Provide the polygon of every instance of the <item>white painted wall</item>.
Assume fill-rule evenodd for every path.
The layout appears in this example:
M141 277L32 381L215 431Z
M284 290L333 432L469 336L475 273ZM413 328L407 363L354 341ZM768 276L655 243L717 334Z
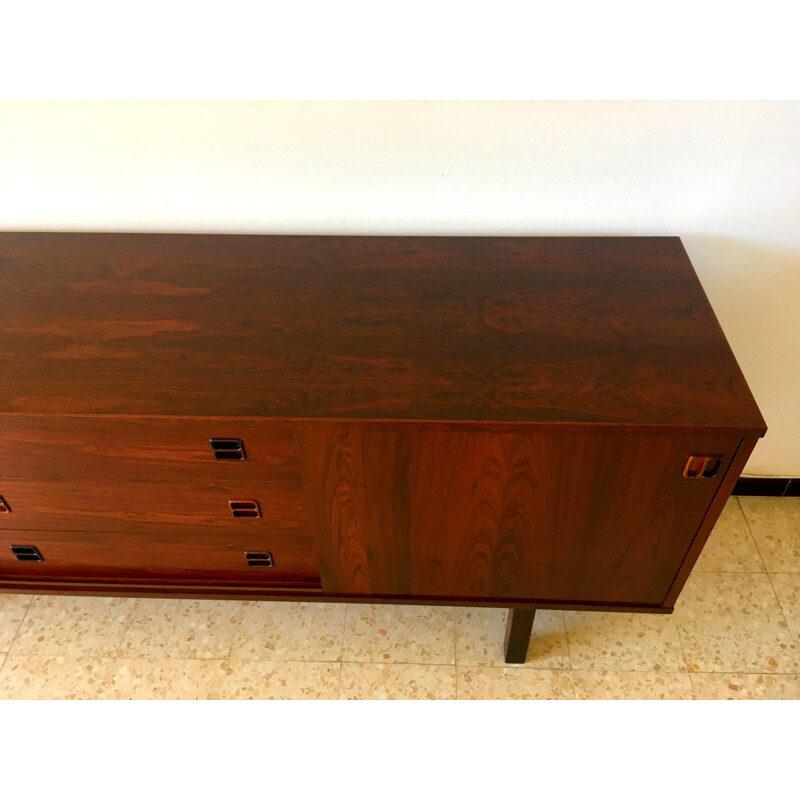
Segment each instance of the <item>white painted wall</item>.
M24 103L0 102L0 229L351 233L507 234L674 234L681 235L771 430L752 455L746 475L800 476L800 103L700 102L236 102L212 103Z

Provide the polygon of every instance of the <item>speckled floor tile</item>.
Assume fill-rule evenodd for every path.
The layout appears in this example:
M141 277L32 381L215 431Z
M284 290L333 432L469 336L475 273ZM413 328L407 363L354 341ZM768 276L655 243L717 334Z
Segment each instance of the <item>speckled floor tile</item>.
M126 657L169 658L228 658L232 640L237 630L241 628L242 604L236 601L165 599L142 598L137 600L130 624L124 636L122 655Z
M534 625L525 665L505 665L503 647L506 620L508 615L508 609L454 608L456 631L456 663L466 665L499 666L559 669L569 668L570 665L563 611L537 611L534 620Z
M22 653L73 656L115 656L120 653L122 638L131 618L131 613L137 601L128 598L53 596L36 596L32 601L9 652L16 654Z
M691 675L695 699L702 700L743 699L772 700L800 700L800 675L772 674L757 674L695 673Z
M790 631L796 637L800 637L800 574L795 573L770 574L771 581Z
M403 700L442 699L446 700L455 699L455 667L443 665L417 664L383 664L343 663L342 668L340 699Z
M222 676L216 676L209 685L208 699L224 699L228 700L245 699L266 700L325 699L332 700L337 698L339 687L341 664L336 662L286 661L231 661L227 665Z
M519 700L575 699L574 691L570 670L534 670L503 667L467 667L457 666L457 699L500 700L508 699Z
M338 691L340 664L325 662L258 661L182 659L137 659L118 659L114 679L114 695L116 699L224 700L245 699L335 699Z
M337 661L341 659L345 616L346 612L344 604L330 603L253 602L240 603L240 618L232 645L230 657L248 660L282 660Z
M8 652L25 614L33 598L33 595L7 594L0 594L0 652Z
M577 699L612 700L691 700L693 696L691 679L687 673L667 673L628 671L581 671L572 672Z
M633 670L645 672L676 672L687 671L676 626L670 615L606 612L564 612L571 664L573 669L594 670Z
M121 700L130 699L140 700L155 699L201 699L205 698L214 673L223 669L221 660L186 659L176 658L119 658L116 662L112 678L113 699Z
M697 572L765 572L765 567L738 502L738 498L729 498L694 568Z
M800 498L740 497L740 502L745 515L768 572L800 572Z
M788 629L768 576L756 574L714 573L696 573L691 575L677 603L673 617L678 628L689 668L694 672L746 672L767 673L800 671L800 649Z
M8 656L0 672L0 699L47 699L51 700L90 699L111 699L113 685L111 679L114 668L114 658L74 657L12 654Z
M343 661L369 662L380 663L384 662L454 664L455 650L454 617L452 608L444 607L353 604L349 606L344 640Z

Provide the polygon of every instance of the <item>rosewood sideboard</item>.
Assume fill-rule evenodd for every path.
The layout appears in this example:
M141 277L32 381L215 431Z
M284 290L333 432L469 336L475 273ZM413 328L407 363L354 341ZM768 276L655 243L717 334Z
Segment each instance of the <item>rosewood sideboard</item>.
M408 237L1 233L0 243L0 590L16 592L388 602L509 607L505 659L524 661L536 608L670 612L755 443L767 429L679 238Z

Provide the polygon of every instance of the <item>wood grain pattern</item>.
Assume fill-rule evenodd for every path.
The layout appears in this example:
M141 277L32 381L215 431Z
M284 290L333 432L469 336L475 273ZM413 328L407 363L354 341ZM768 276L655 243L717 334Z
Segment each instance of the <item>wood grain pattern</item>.
M678 238L351 237L0 233L0 491L11 511L0 515L0 589L200 596L303 598L669 612L764 423ZM724 454L723 468L714 478L689 479L680 474L690 454ZM245 462L214 461L207 441L211 437L243 439L248 456ZM228 500L256 500L262 519L232 519ZM39 546L46 558L41 564L18 562L7 548L13 544ZM272 551L277 567L261 570L246 566L244 550ZM519 657L525 625L517 625L514 650Z
M293 426L273 421L255 421L232 418L187 419L159 418L55 417L0 414L0 486L4 478L31 480L84 480L110 482L137 480L207 482L223 479L248 482L298 482L302 479ZM213 457L208 438L238 438L243 440L247 457L245 461L217 461Z
M3 361L0 412L70 413L537 422L546 421L734 426L764 433L764 423L678 238L343 237L4 233L0 235L0 289L3 299L0 345Z
M151 526L147 531L36 531L0 530L0 580L65 581L76 580L118 583L135 581L144 584L178 582L220 586L250 585L319 587L319 574L314 550L295 537L251 527L210 532L197 529L190 531ZM44 562L18 562L8 548L12 545L34 545L42 552ZM258 550L272 552L275 564L273 568L248 567L244 552Z
M323 585L327 592L369 595L377 591L388 594L411 595L409 521L410 501L408 489L411 456L408 449L409 436L406 430L398 426L341 429L327 425L305 426L298 434L306 476L305 483L309 509L312 517Z
M680 475L688 454L703 449L733 456L740 441L736 435L710 432L693 436L595 431L569 434L554 428L512 434L448 431L446 426L415 427L391 434L390 455L381 461L389 435L382 426L363 425L328 430L325 441L301 439L301 459L310 473L324 476L308 496L323 562L323 588L329 592L355 594L391 594L410 583L412 597L512 598L529 603L620 603L660 606L730 463L715 478L692 480Z
M309 521L302 485L298 483L262 483L255 481L220 480L205 484L187 479L167 482L141 478L124 481L88 481L84 480L24 481L3 477L0 484L12 512L0 516L0 529L97 531L130 530L147 530L147 525L231 528L268 528L272 530L299 531L308 529ZM263 516L257 519L234 519L228 500L257 500Z

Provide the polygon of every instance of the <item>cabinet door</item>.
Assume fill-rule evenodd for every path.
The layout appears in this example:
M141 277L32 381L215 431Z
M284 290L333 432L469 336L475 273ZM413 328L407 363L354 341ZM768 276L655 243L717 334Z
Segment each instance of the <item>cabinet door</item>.
M552 426L521 433L496 433L457 426L383 429L365 426L302 436L302 454L317 528L324 588L333 592L441 598L505 599L562 603L661 605L741 440L728 432L679 435L628 430L575 432ZM694 462L689 473L702 469L707 475L684 475L690 456L714 456Z

